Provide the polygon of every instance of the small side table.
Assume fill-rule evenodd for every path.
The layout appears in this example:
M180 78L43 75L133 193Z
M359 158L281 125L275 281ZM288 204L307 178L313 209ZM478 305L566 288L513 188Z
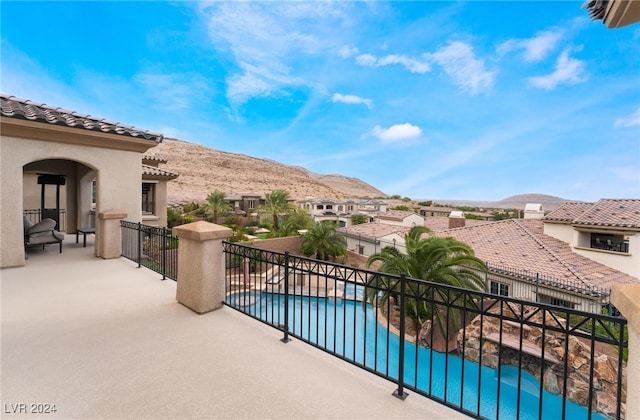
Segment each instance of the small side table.
M87 234L95 234L95 228L78 228L76 232L76 243L80 242L79 241L79 234L83 234L83 247L86 247L86 238Z

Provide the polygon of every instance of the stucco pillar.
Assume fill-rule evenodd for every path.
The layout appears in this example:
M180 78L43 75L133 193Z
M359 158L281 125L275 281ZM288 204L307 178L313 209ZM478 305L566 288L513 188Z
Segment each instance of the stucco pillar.
M628 324L629 338L629 349L627 367L627 383L626 416L626 420L635 420L640 419L640 285L632 284L617 284L612 287L611 301L627 320Z
M128 216L126 213L120 210L115 210L111 209L98 213L98 218L96 228L96 233L95 256L107 259L120 257L122 253L122 243L121 226L120 221Z
M178 275L176 299L182 304L200 314L220 308L225 298L225 266L222 242L233 235L233 231L229 228L202 221L173 227L173 232L179 237L178 258Z

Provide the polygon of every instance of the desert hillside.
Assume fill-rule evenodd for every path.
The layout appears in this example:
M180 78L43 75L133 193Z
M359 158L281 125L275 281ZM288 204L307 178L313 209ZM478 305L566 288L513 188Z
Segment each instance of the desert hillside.
M570 201L576 201L574 200L569 200L555 196L542 194L522 194L520 195L515 195L496 202L491 203L489 207L496 208L510 208L523 209L529 203L542 204L545 211L546 212L552 211L556 209L565 202Z
M340 175L322 175L313 173L301 167L285 165L271 160L255 158L249 156L224 152L181 140L165 138L161 144L152 149L147 153L161 155L167 159L167 164L161 165L161 168L178 173L179 177L168 184L168 202L204 201L208 193L217 189L224 192L229 196L247 193L265 193L275 189L286 189L294 199L301 199L309 196L335 198L347 198L351 197L362 198L386 197L385 193L356 178L351 178Z

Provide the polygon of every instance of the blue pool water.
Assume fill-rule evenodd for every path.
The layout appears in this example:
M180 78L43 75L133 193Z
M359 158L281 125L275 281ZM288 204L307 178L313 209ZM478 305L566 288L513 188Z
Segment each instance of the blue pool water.
M424 391L433 396L489 418L516 419L518 394L520 399L520 419L539 419L540 384L533 375L523 371L520 375L520 392L518 393L518 368L504 366L499 371L459 357L431 351L406 341L404 379L406 384ZM393 379L398 379L399 336L390 333L377 320L372 306L353 301L334 301L330 299L297 296L289 298L289 315L287 324L292 334ZM284 296L258 293L238 293L229 297L227 303L264 321L275 325L284 324ZM558 419L562 413L562 397L543 390L542 419ZM584 407L567 400L565 409L567 419L588 419L588 411ZM360 290L350 289L348 284L344 295L362 295ZM607 418L594 412L591 418L604 420Z

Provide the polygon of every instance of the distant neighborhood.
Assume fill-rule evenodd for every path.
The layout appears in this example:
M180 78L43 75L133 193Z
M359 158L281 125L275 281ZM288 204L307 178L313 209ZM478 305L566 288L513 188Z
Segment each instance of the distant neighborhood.
M405 252L405 237L414 226L426 227L432 236L450 237L469 245L477 257L487 264L486 288L493 293L595 312L606 306L611 285L640 282L640 198L603 199L593 203L566 201L547 210L542 202L530 202L517 208L492 208L451 205L432 201L416 201L401 196L361 197L306 197L294 200L287 190L255 191L210 191L205 201L169 202L168 186L180 179L180 173L168 169L168 159L153 149L164 140L161 135L144 132L74 113L71 118L65 111L13 97L2 96L3 156L11 145L9 138L17 139L16 146L26 150L27 138L35 136L34 155L14 170L21 172L21 187L3 189L3 247L13 239L22 243L23 233L12 236L13 227L21 224L8 217L9 194L22 199L10 201L33 224L45 217L54 218L58 230L73 234L80 230L99 233L99 221L111 216L100 216L101 209L124 208L127 220L168 228L201 219L231 227L235 234L230 240L258 244L280 238L301 238L316 224L328 224L343 238L345 253L338 261L363 267L369 258L389 246ZM79 156L78 161L47 158L41 153L40 138L70 147L69 154ZM13 251L3 254L3 267L24 264L24 255ZM87 133L89 140L70 135L61 141L50 132ZM42 181L42 174L54 175L62 180L51 186ZM14 175L4 166L3 179ZM84 148L92 148L92 159L88 159ZM104 252L98 240L97 253ZM122 171L125 160L129 169ZM277 192L280 200L272 202ZM32 124L41 131L29 129ZM135 200L137 209L130 204Z

